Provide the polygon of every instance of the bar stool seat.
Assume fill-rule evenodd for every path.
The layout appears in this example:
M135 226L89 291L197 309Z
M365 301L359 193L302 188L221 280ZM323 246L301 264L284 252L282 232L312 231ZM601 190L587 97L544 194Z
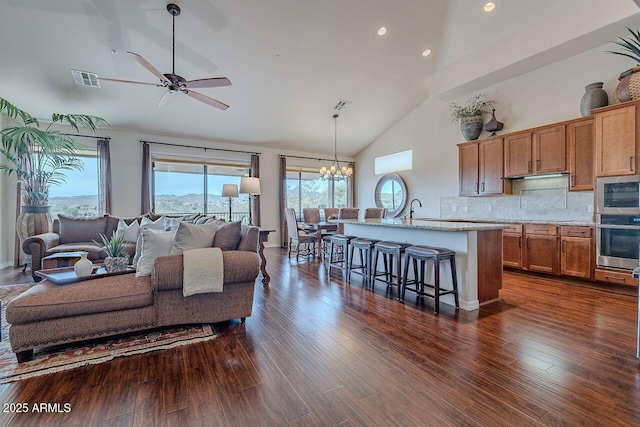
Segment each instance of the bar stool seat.
M401 288L402 276L401 264L402 256L407 248L412 245L408 243L391 241L380 241L374 244L374 258L372 266L371 281L371 288L374 289L376 281L384 282L388 287L396 286L398 293L398 300L401 297L400 292ZM380 272L377 268L379 254L382 254L384 265L384 270ZM395 275L393 265L395 264Z
M348 250L350 242L357 237L343 234L335 234L330 236L330 244L328 258L328 267L327 271L329 275L332 268L338 269L342 271L343 281L347 282L348 260Z
M376 239L360 238L356 238L350 241L349 256L349 264L347 274L347 282L350 283L351 279L351 273L361 274L363 278L363 285L367 288L369 287L371 278L371 270L373 251L374 245L381 240ZM353 259L354 253L357 248L360 260L360 264L354 264Z
M459 307L459 300L455 257L455 253L452 249L419 245L415 245L406 248L402 285L400 293L400 298L403 302L406 290L414 292L420 297L429 297L434 299L434 312L438 315L440 297L449 294L454 294L455 306L457 310ZM440 286L440 262L449 260L452 278L452 289L442 289ZM434 280L433 284L426 283L425 278L425 274L426 262L434 261ZM409 266L412 262L415 276L413 280L407 280ZM433 293L429 293L425 292L425 287L433 289ZM420 260L420 267L418 270L417 263Z

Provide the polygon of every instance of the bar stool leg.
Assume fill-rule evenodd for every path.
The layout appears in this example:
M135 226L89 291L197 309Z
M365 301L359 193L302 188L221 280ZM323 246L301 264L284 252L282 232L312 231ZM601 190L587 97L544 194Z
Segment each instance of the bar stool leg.
M374 248L373 253L374 260L372 266L372 271L371 278L372 276L371 286L371 290L374 291L375 289L375 279L377 272L378 257L379 253L377 249Z
M401 274L402 269L401 266L401 260L402 256L400 252L398 252L396 256L396 283L397 299L401 301L400 291L402 275Z
M459 297L458 293L457 276L455 257L455 256L450 257L450 265L452 273L452 278L454 294L455 304L456 309L459 309Z
M438 314L439 312L440 285L440 269L439 260L437 257L434 262L435 266L434 267L434 313Z
M351 271L353 262L354 250L355 249L353 245L351 245L349 249L349 255L348 259L350 260L348 270L347 268L347 273L346 278L347 276L346 283L350 283L351 279Z

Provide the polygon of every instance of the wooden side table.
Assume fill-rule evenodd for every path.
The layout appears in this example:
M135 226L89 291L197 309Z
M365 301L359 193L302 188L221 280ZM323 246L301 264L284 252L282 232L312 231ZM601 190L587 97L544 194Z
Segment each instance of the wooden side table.
M277 231L274 229L267 229L259 228L259 242L258 251L260 258L260 268L262 276L262 282L264 287L268 287L270 280L270 276L267 272L266 267L266 259L264 255L264 242L268 241L269 233Z
M76 252L65 252L55 253L46 257L42 258L42 269L45 270L58 268L69 267L73 266L82 256L83 252L78 251Z

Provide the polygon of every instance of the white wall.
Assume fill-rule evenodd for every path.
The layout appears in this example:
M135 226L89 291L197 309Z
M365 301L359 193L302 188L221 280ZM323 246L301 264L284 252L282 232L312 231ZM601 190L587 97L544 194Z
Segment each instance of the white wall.
M425 207L415 209L418 217L440 217L440 198L458 196L458 153L456 144L464 142L458 125L451 122L447 103L430 97L384 133L357 156L358 207L374 206L374 188L380 176L373 176L373 163L376 156L413 148L414 163L413 170L398 173L406 181L410 199L419 198ZM497 102L496 118L506 124L501 134L580 117L579 104L586 85L596 81L603 81L611 102L619 73L633 66L630 61L604 52L611 49L613 45L606 45L481 90ZM456 101L464 102L472 93Z

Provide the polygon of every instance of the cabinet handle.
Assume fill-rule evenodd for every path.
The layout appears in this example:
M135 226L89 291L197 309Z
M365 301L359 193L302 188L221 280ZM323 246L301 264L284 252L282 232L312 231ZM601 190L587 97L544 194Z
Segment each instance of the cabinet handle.
M520 250L522 247L522 236L519 236L518 242L518 246Z
M562 249L561 249L563 253L566 252L565 247L566 241L563 240L562 243Z
M526 242L526 248L529 249L529 241L530 237L527 237Z
M531 172L531 161L528 161L528 172Z
M478 187L478 182L476 182L475 185L475 193L478 193L479 192Z
M612 276L605 276L606 279L611 280L615 280L619 281L626 282L626 278L622 277Z
M481 184L481 191L484 192L485 190L485 184L483 181Z
M629 162L629 170L632 171L633 171L633 156L630 156L629 159L630 159Z
M536 171L539 171L539 160L540 159L536 160Z
M570 178L570 186L572 189L575 185L574 183L575 179L575 175L571 175Z

